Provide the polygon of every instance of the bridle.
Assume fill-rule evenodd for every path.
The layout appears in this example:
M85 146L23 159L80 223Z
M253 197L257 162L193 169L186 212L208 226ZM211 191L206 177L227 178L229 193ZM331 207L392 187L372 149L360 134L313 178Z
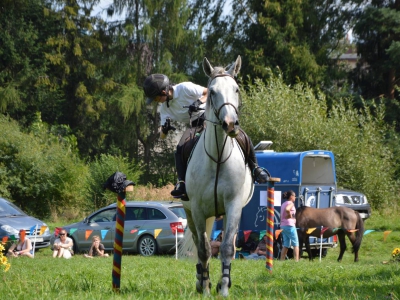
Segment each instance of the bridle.
M229 102L226 102L221 105L218 109L216 108L213 101L212 95L210 92L209 96L210 100L210 104L211 108L214 113L214 115L218 121L219 122L215 122L205 118L206 121L211 122L215 127L215 125L219 125L222 126L223 122L220 120L219 115L221 111L221 110L224 106L228 105L233 107L237 115L239 115L239 113L237 107L233 104ZM213 80L218 77L223 77L227 76L231 78L236 82L235 78L229 74L227 73L223 73L225 74L219 74L213 77L209 80L208 87L208 89L210 85Z
M214 126L214 130L215 142L217 149L217 158L212 157L209 153L206 148L205 137L205 131L203 135L204 139L203 145L205 152L209 158L217 164L216 175L214 185L214 193L215 215L218 216L218 212L217 189L218 179L221 165L227 161L231 156L233 148L234 139L238 148L241 149L236 139L232 138L231 143L232 146L229 155L222 161L222 154L226 145L227 140L229 135L226 135L220 152L217 136L217 125L222 126L224 122L220 120L219 115L223 107L227 105L232 106L234 109L236 114L239 115L237 107L233 104L227 101L217 108L215 106L213 100L211 92L209 95L210 101L210 105L213 112L218 121L216 122L209 120L205 118L206 121L211 122ZM227 73L219 74L213 77L209 80L208 87L209 87L211 83L215 78L228 76L232 78L236 82L235 78ZM204 129L206 132L207 128Z

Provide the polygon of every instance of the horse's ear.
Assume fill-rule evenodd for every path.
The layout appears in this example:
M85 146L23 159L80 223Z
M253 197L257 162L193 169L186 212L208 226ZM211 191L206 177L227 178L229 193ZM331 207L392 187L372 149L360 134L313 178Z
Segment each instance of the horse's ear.
M234 77L239 73L241 66L242 62L241 57L239 54L235 62L230 68L228 71L229 74L232 74L230 75Z
M214 70L214 69L211 65L209 61L208 61L206 57L204 57L203 62L203 69L205 73L208 77L211 77L211 75Z

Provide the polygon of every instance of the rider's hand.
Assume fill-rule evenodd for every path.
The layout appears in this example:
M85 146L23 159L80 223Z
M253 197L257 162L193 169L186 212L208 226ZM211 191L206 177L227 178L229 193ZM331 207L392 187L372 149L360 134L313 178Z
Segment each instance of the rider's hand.
M166 135L171 129L172 131L176 130L176 128L172 126L171 126L170 122L171 124L171 119L169 118L167 118L165 123L166 124L162 125L162 133Z
M199 99L197 100L192 104L188 107L189 113L196 112L198 112L200 108L200 105L204 104L199 100L201 99Z

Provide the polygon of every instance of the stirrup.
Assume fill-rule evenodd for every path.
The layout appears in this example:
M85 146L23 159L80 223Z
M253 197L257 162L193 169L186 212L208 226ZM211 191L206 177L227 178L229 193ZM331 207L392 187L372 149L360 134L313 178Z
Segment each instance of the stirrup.
M264 168L259 166L256 166L253 170L252 174L253 176L254 181L257 181L259 183L266 183L269 179L271 176L267 169ZM266 178L259 178L263 171L265 172ZM264 175L263 177L265 177Z
M186 196L186 191L185 182L183 181L178 181L178 182L175 187L173 191L171 191L171 195L176 198L180 198Z

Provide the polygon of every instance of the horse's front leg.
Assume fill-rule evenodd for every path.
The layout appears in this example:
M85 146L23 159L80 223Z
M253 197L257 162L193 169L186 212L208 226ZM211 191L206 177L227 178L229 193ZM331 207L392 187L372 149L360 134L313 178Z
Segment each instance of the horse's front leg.
M337 260L339 262L343 261L342 260L343 255L346 249L346 247L345 234L343 233L338 233L338 238L340 245L340 252L339 256Z
M231 260L233 259L235 252L234 244L238 225L241 214L241 207L231 207L231 208L226 215L226 221L225 225L223 241L220 246L221 264L222 271L221 273L221 277L217 286L217 290L223 297L227 297L229 294L229 289L232 283L230 275L231 267Z
M310 239L309 241L310 236L306 234L303 235L303 236L306 249L310 261L313 260L313 259L310 247Z
M196 290L200 293L202 293L207 296L210 295L211 284L209 276L209 260L211 256L211 247L205 232L199 237L198 250L198 259L199 257L198 263L196 266L197 275L196 273L197 280L196 285Z

